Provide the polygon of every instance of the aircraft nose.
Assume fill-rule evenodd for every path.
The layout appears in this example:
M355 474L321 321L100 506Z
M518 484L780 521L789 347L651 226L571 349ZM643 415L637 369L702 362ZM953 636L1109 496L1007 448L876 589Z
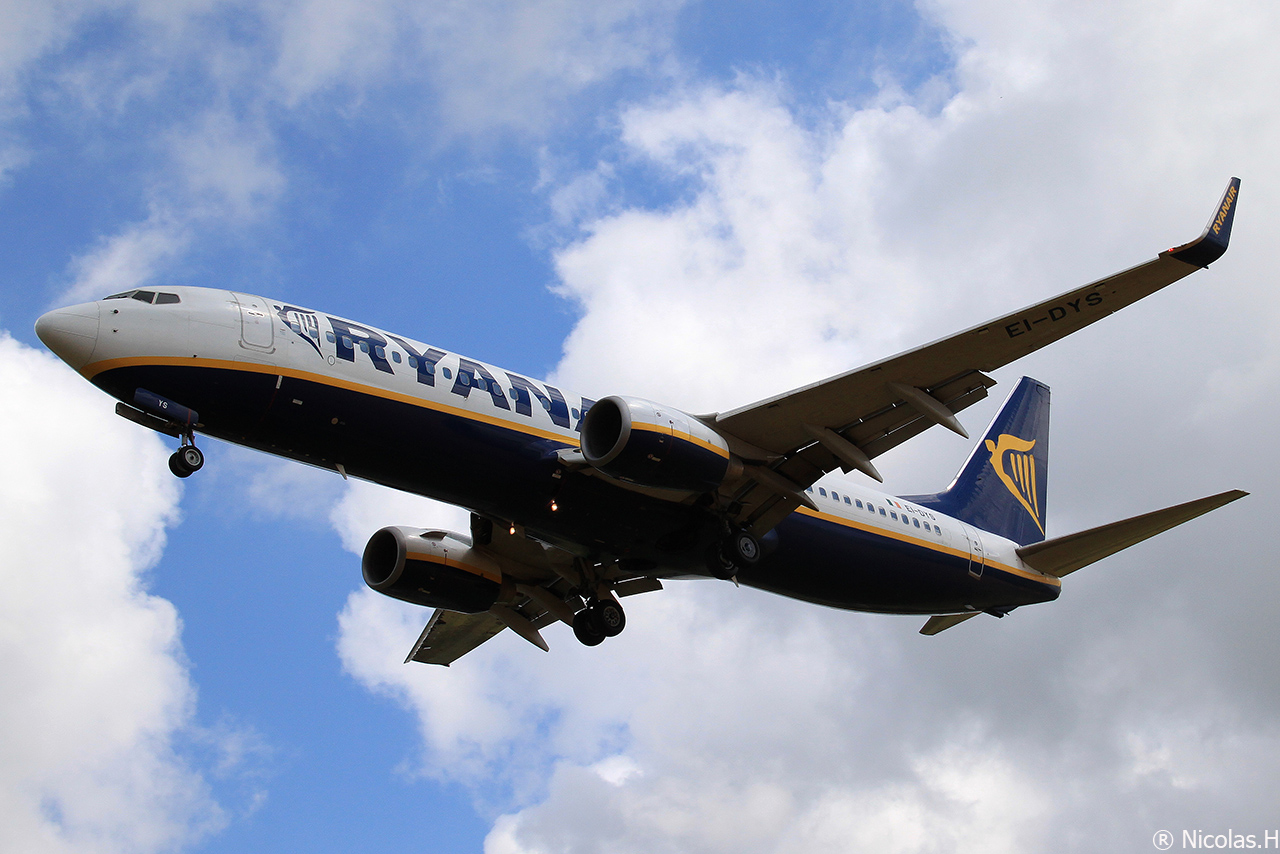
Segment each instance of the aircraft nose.
M96 302L72 306L51 311L41 316L35 324L36 334L45 345L75 370L79 370L88 363L96 346L99 329L99 306Z

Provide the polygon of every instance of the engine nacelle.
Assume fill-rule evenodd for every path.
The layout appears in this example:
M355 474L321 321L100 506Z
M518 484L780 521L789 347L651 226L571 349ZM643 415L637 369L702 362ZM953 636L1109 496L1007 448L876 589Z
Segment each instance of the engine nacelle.
M610 395L594 403L583 418L581 428L581 447L584 458L595 468L609 475L647 486L704 492L714 490L736 470L740 472L740 464L731 454L727 443L720 435L691 415L647 400Z
M389 596L419 605L467 613L485 612L496 602L510 598L513 582L505 579L496 560L475 550L467 537L452 532L403 527L386 527L375 533L367 544L362 557L362 570L365 581L372 589Z

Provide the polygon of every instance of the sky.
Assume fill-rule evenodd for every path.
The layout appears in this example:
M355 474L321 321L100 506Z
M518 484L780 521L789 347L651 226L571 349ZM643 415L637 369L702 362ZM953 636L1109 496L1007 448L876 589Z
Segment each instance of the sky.
M1280 677L1274 533L1280 472L1280 301L1264 251L1280 222L1279 7L1259 1L1094 4L997 0L788 4L758 0L479 0L425 4L345 0L0 0L0 569L0 850L48 852L439 851L543 852L1048 852L1147 849L1157 832L1264 835L1280 829ZM32 330L43 310L162 282L240 290L347 316L597 397L631 393L696 413L730 409L906 349L1131 266L1198 235L1231 175L1243 180L1231 251L1209 270L994 374L1000 385L960 418L975 436L1024 373L1053 387L1050 537L1236 487L1252 496L1066 578L1060 600L922 638L919 618L837 612L706 579L629 599L626 633L588 650L563 626L547 628L548 654L506 632L448 669L401 663L429 614L364 589L357 558L370 534L389 523L466 530L465 511L206 440L207 466L185 482L167 473L168 440L114 416L112 402L45 351ZM970 451L960 437L935 429L876 460L891 493L941 489Z

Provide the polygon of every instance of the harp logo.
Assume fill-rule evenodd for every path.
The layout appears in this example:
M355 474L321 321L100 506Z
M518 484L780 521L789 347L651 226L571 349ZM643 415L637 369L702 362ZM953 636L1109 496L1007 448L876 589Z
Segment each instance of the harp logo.
M1039 506L1035 460L1032 452L1036 440L1024 440L1009 434L1001 434L996 442L987 439L985 444L991 455L991 464L1000 480L1032 517L1040 531L1044 533Z

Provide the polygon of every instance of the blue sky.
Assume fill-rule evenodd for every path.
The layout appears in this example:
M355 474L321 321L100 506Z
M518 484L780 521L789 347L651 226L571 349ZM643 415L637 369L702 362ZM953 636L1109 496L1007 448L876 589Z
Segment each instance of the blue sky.
M1268 442L1280 384L1276 302L1267 252L1277 217L1275 10L1258 2L1160 8L1123 2L1091 16L1050 2L821 3L531 0L427 5L349 1L119 3L7 3L0 43L0 428L8 470L0 491L0 682L0 848L39 851L452 850L537 851L1077 851L1142 849L1158 829L1259 833L1276 827L1276 581L1269 531L1278 458ZM357 555L370 533L388 523L463 528L462 512L211 442L200 475L178 484L165 470L166 442L114 416L111 402L42 350L31 326L47 308L155 282L233 288L349 316L593 395L634 393L698 412L730 408L890 354L1138 262L1195 236L1232 173L1245 179L1233 250L1213 270L998 374L995 394L963 418L973 432L1025 372L1055 389L1050 535L1238 486L1251 498L1071 578L1060 602L921 639L917 620L836 612L711 582L676 584L628 603L628 632L592 651L548 628L549 655L503 635L448 670L400 664L428 614L362 590ZM876 463L895 493L941 488L970 449L953 435L925 435Z

